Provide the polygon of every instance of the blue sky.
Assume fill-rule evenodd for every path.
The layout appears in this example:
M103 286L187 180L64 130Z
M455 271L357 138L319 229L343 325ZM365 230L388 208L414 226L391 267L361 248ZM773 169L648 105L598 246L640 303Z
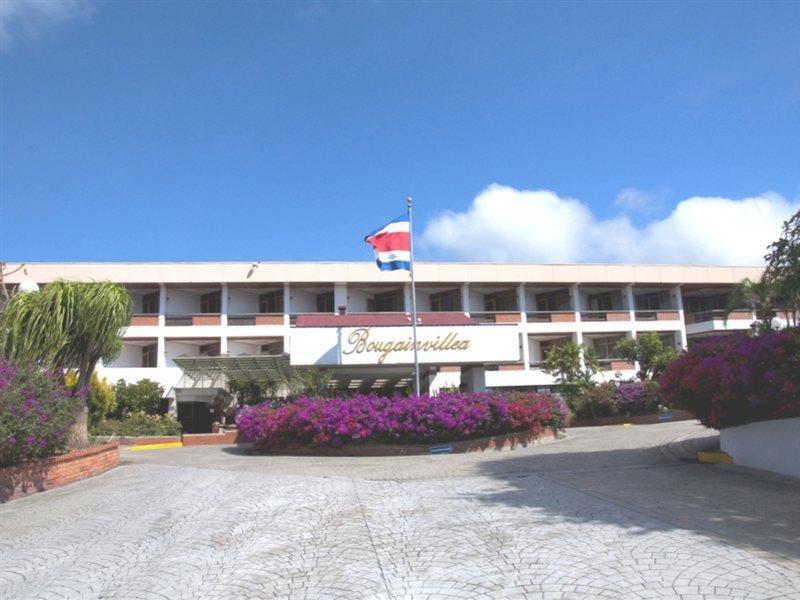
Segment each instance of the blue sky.
M40 4L6 0L0 24L0 260L369 260L362 236L403 211L405 195L414 194L420 259L754 263L787 216L800 207L800 3L298 3L71 2Z

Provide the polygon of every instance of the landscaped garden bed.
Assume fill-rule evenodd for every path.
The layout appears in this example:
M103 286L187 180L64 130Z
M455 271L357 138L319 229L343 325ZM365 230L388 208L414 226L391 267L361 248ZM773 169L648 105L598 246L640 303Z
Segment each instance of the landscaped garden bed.
M275 405L268 403L242 409L236 419L242 439L253 443L256 451L292 454L397 454L428 453L432 445L450 445L449 451L498 447L516 443L530 443L539 438L551 437L564 426L567 412L563 403L558 397L548 394L522 393L464 393L443 391L439 395L403 396L384 397L358 394L348 398L322 398L300 397L286 403Z

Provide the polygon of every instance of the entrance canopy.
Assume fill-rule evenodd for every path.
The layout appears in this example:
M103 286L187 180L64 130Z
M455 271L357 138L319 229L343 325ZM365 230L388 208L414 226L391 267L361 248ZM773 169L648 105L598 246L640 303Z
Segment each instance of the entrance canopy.
M184 372L184 381L178 387L198 387L203 388L224 387L227 380L246 379L265 379L275 381L283 381L288 378L291 371L288 355L256 355L252 356L181 357L173 358L174 363Z

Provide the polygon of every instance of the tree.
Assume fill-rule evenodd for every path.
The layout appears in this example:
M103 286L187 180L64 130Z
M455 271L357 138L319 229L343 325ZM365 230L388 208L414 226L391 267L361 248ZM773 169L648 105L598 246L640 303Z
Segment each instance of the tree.
M789 325L799 326L800 310L800 210L783 224L781 236L768 247L768 252L764 257L767 263L764 277L772 284L777 304L782 308L786 309Z
M121 333L130 321L132 302L125 288L109 281L92 283L59 281L47 284L40 292L15 294L7 304L0 320L0 350L13 362L27 363L50 369L75 369L77 373L77 385L82 388L88 385L99 361L111 362L118 356L122 348ZM74 430L78 441L85 444L88 439L88 407L85 403Z
M298 367L293 369L288 382L288 386L293 394L302 394L315 397L322 398L329 396L331 392L330 383L332 378L332 374L329 370L312 367Z
M626 338L617 343L615 348L619 356L631 362L639 362L638 378L643 381L660 376L668 364L678 356L674 348L665 345L657 333L653 332L644 332L638 334L636 338Z
M565 344L554 346L546 352L544 370L554 376L561 387L561 391L568 405L573 411L580 400L594 384L593 378L599 369L597 358L592 347L586 348L573 342L569 342Z
M755 312L756 320L753 327L755 333L762 333L772 330L772 320L776 314L775 307L776 291L772 281L763 274L761 278L755 282L747 278L743 279L733 290L730 294L725 312L725 322L734 310L741 310L744 306Z
M5 262L0 261L0 313L2 313L4 306L11 300L12 294L5 282L5 277L22 270L24 274L27 274L25 264L21 264L12 269L9 268Z
M157 415L161 413L161 407L164 390L161 385L148 379L142 379L135 383L128 383L121 379L113 386L116 398L116 408L113 414L119 419L128 414L143 412L152 415Z
M105 378L100 379L96 372L93 373L89 387L86 393L86 401L88 405L89 413L88 418L90 428L97 426L101 421L112 413L116 407L116 396L114 388L109 384ZM73 390L77 389L77 373L74 371L70 371L65 374L65 383L67 388Z
M243 377L236 379L229 379L227 383L227 391L235 397L237 403L241 405L252 405L259 404L264 401L266 397L272 397L276 395L278 390L281 386L282 382L264 377L259 378L251 377Z

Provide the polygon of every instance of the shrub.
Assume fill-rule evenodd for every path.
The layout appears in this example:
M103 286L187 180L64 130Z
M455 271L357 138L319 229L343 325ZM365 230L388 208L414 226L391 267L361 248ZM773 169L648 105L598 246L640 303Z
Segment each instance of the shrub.
M69 445L71 429L75 423L84 399L78 394L66 388L60 374L46 373L32 367L13 366L0 358L0 465L10 465L36 458L42 458L66 451Z
M88 390L85 390L85 396L89 412L89 426L90 428L98 423L114 411L116 407L116 398L114 388L108 384L106 378L100 379L95 371L92 375L90 384ZM65 384L69 389L74 390L77 385L77 372L73 371L68 371L65 376Z
M390 398L357 394L350 398L318 398L302 397L276 407L266 403L252 407L243 407L237 418L237 425L244 438L269 451L293 445L309 445L317 447L336 447L351 443L411 443L451 441L519 431L539 431L547 427L562 428L567 411L560 399L548 394L444 393L434 396L395 396Z
M181 423L169 415L151 415L141 412L127 414L121 419L107 419L102 421L91 430L92 435L105 436L109 435L126 436L172 436L181 434Z
M756 421L795 417L800 417L800 329L794 328L778 332L771 332L756 336L741 333L710 337L694 343L689 350L670 365L660 379L661 392L666 405L688 410L697 416L704 425L719 429L741 425Z
M112 414L119 419L130 413L143 412L150 415L157 415L161 413L162 398L165 393L162 386L148 379L143 379L135 383L127 383L123 380L119 380L114 387L116 399L116 409Z
M659 403L658 384L651 381L640 382L640 381L615 384L611 382L603 383L595 386L570 402L570 409L576 419L591 419L615 416L635 416L656 413L659 409Z

